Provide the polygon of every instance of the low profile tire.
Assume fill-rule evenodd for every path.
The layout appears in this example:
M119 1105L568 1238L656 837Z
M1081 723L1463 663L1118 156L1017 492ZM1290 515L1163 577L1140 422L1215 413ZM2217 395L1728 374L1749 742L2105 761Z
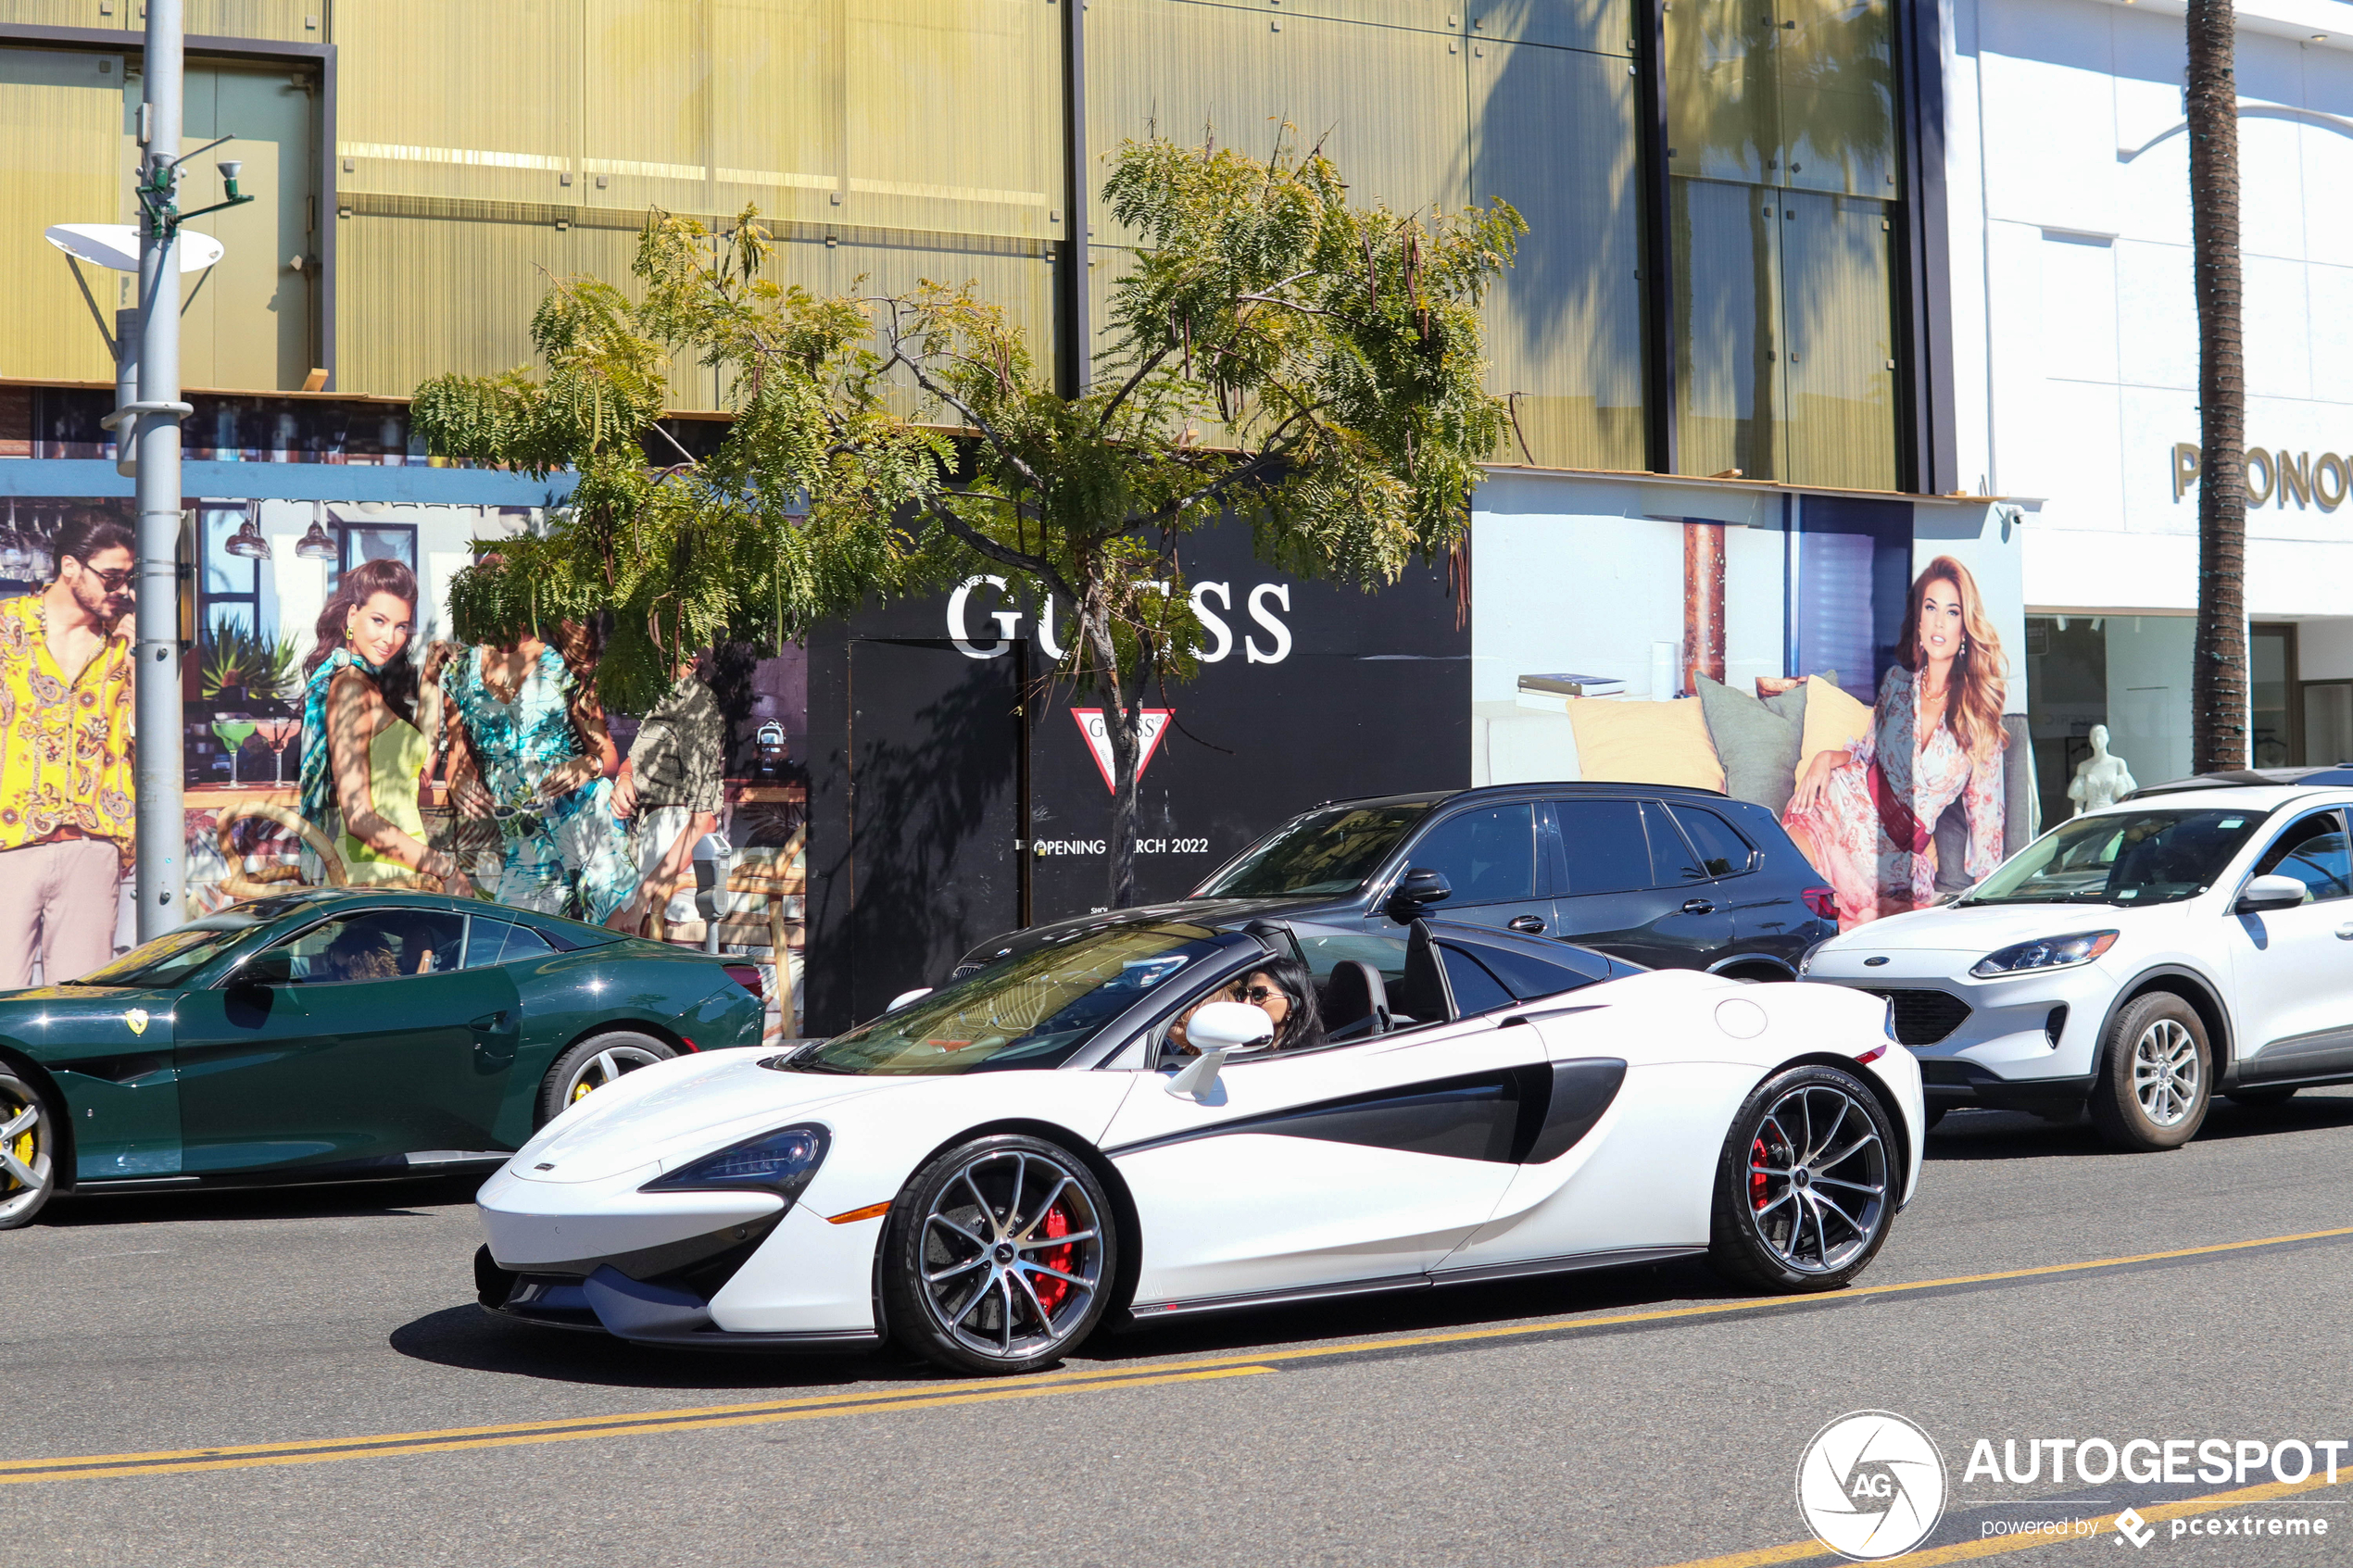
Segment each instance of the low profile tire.
M2104 1040L2103 1069L2091 1092L2088 1107L2095 1128L2111 1147L2126 1151L2155 1152L2177 1148L2196 1135L2211 1104L2212 1059L2204 1023L2194 1008L2178 996L2158 991L2136 998L2119 1010Z
M536 1125L543 1125L574 1102L625 1073L677 1055L675 1048L656 1036L635 1031L610 1031L584 1039L560 1056L542 1083L537 1108Z
M31 1084L13 1074L0 1071L0 1231L27 1225L45 1206L56 1190L56 1136L49 1104Z
M1895 1134L1876 1098L1855 1074L1831 1066L1803 1066L1775 1074L1751 1094L1734 1119L1718 1162L1708 1261L1735 1286L1780 1293L1825 1291L1843 1286L1868 1265L1885 1240L1894 1219L1903 1173Z
M903 1347L937 1364L961 1372L995 1374L1026 1373L1048 1365L1082 1343L1101 1321L1117 1266L1117 1237L1107 1196L1086 1163L1057 1144L1017 1134L974 1139L937 1157L915 1173L894 1201L881 1239L880 1281L889 1332Z
M2252 1109L2271 1109L2284 1104L2297 1093L2296 1086L2282 1087L2241 1087L2226 1091L2226 1097L2236 1104Z

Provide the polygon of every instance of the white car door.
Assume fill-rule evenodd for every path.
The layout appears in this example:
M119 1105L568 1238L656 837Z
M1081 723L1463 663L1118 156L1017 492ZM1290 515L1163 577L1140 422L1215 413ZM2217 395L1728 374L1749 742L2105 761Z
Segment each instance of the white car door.
M1135 1198L1144 1244L1135 1307L1139 1315L1226 1300L1416 1279L1490 1217L1517 1167L1511 1161L1529 1072L1542 1070L1542 1037L1530 1026L1502 1027L1489 1015L1297 1054L1230 1059L1207 1102L1165 1092L1164 1073L1149 1073L1123 1103L1102 1142Z
M2287 875L2306 884L2309 901L2298 907L2256 914L2223 914L2239 1016L2238 1047L2244 1081L2289 1078L2327 1071L2353 1059L2353 860L2340 812L2334 809L2306 814L2290 824L2257 861L2254 874Z

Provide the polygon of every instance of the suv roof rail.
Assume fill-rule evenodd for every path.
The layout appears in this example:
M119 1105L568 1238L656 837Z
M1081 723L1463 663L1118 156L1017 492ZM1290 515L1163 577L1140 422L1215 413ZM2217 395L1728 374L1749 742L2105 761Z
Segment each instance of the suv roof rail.
M2141 787L2123 798L2135 799L2146 797L2216 788L2257 786L2302 786L2306 787L2353 786L2353 764L2336 763L2290 768L2233 770L2198 775Z

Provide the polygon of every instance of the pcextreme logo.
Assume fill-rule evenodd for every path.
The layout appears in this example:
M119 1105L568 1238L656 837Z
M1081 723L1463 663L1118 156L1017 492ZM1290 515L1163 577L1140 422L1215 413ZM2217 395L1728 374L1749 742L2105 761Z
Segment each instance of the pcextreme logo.
M1826 1546L1850 1560L1873 1562L1899 1556L1925 1539L1940 1520L1946 1499L1946 1474L1940 1451L1923 1429L1902 1416L1867 1410L1839 1417L1819 1430L1805 1449L1796 1479L1796 1500L1807 1524Z

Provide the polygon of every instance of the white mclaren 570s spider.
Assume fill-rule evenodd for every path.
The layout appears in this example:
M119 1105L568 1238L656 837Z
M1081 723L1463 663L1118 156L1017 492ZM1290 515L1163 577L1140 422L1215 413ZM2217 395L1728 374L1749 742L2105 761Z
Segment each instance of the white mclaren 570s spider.
M517 1318L658 1345L772 1349L898 1343L946 1367L975 1373L1022 1373L1065 1355L1104 1323L1144 1323L1205 1311L1705 1255L1738 1288L1829 1290L1854 1278L1881 1248L1919 1173L1924 1119L1919 1067L1889 1032L1884 1003L1846 987L1743 984L1685 971L1648 972L1558 942L1455 922L1416 921L1408 936L1315 938L1312 964L1291 928L1113 916L1045 947L1003 960L839 1036L786 1049L733 1048L650 1063L585 1096L547 1124L479 1193L488 1242L475 1261L483 1304ZM1315 991L1297 1009L1268 1004L1287 983Z

